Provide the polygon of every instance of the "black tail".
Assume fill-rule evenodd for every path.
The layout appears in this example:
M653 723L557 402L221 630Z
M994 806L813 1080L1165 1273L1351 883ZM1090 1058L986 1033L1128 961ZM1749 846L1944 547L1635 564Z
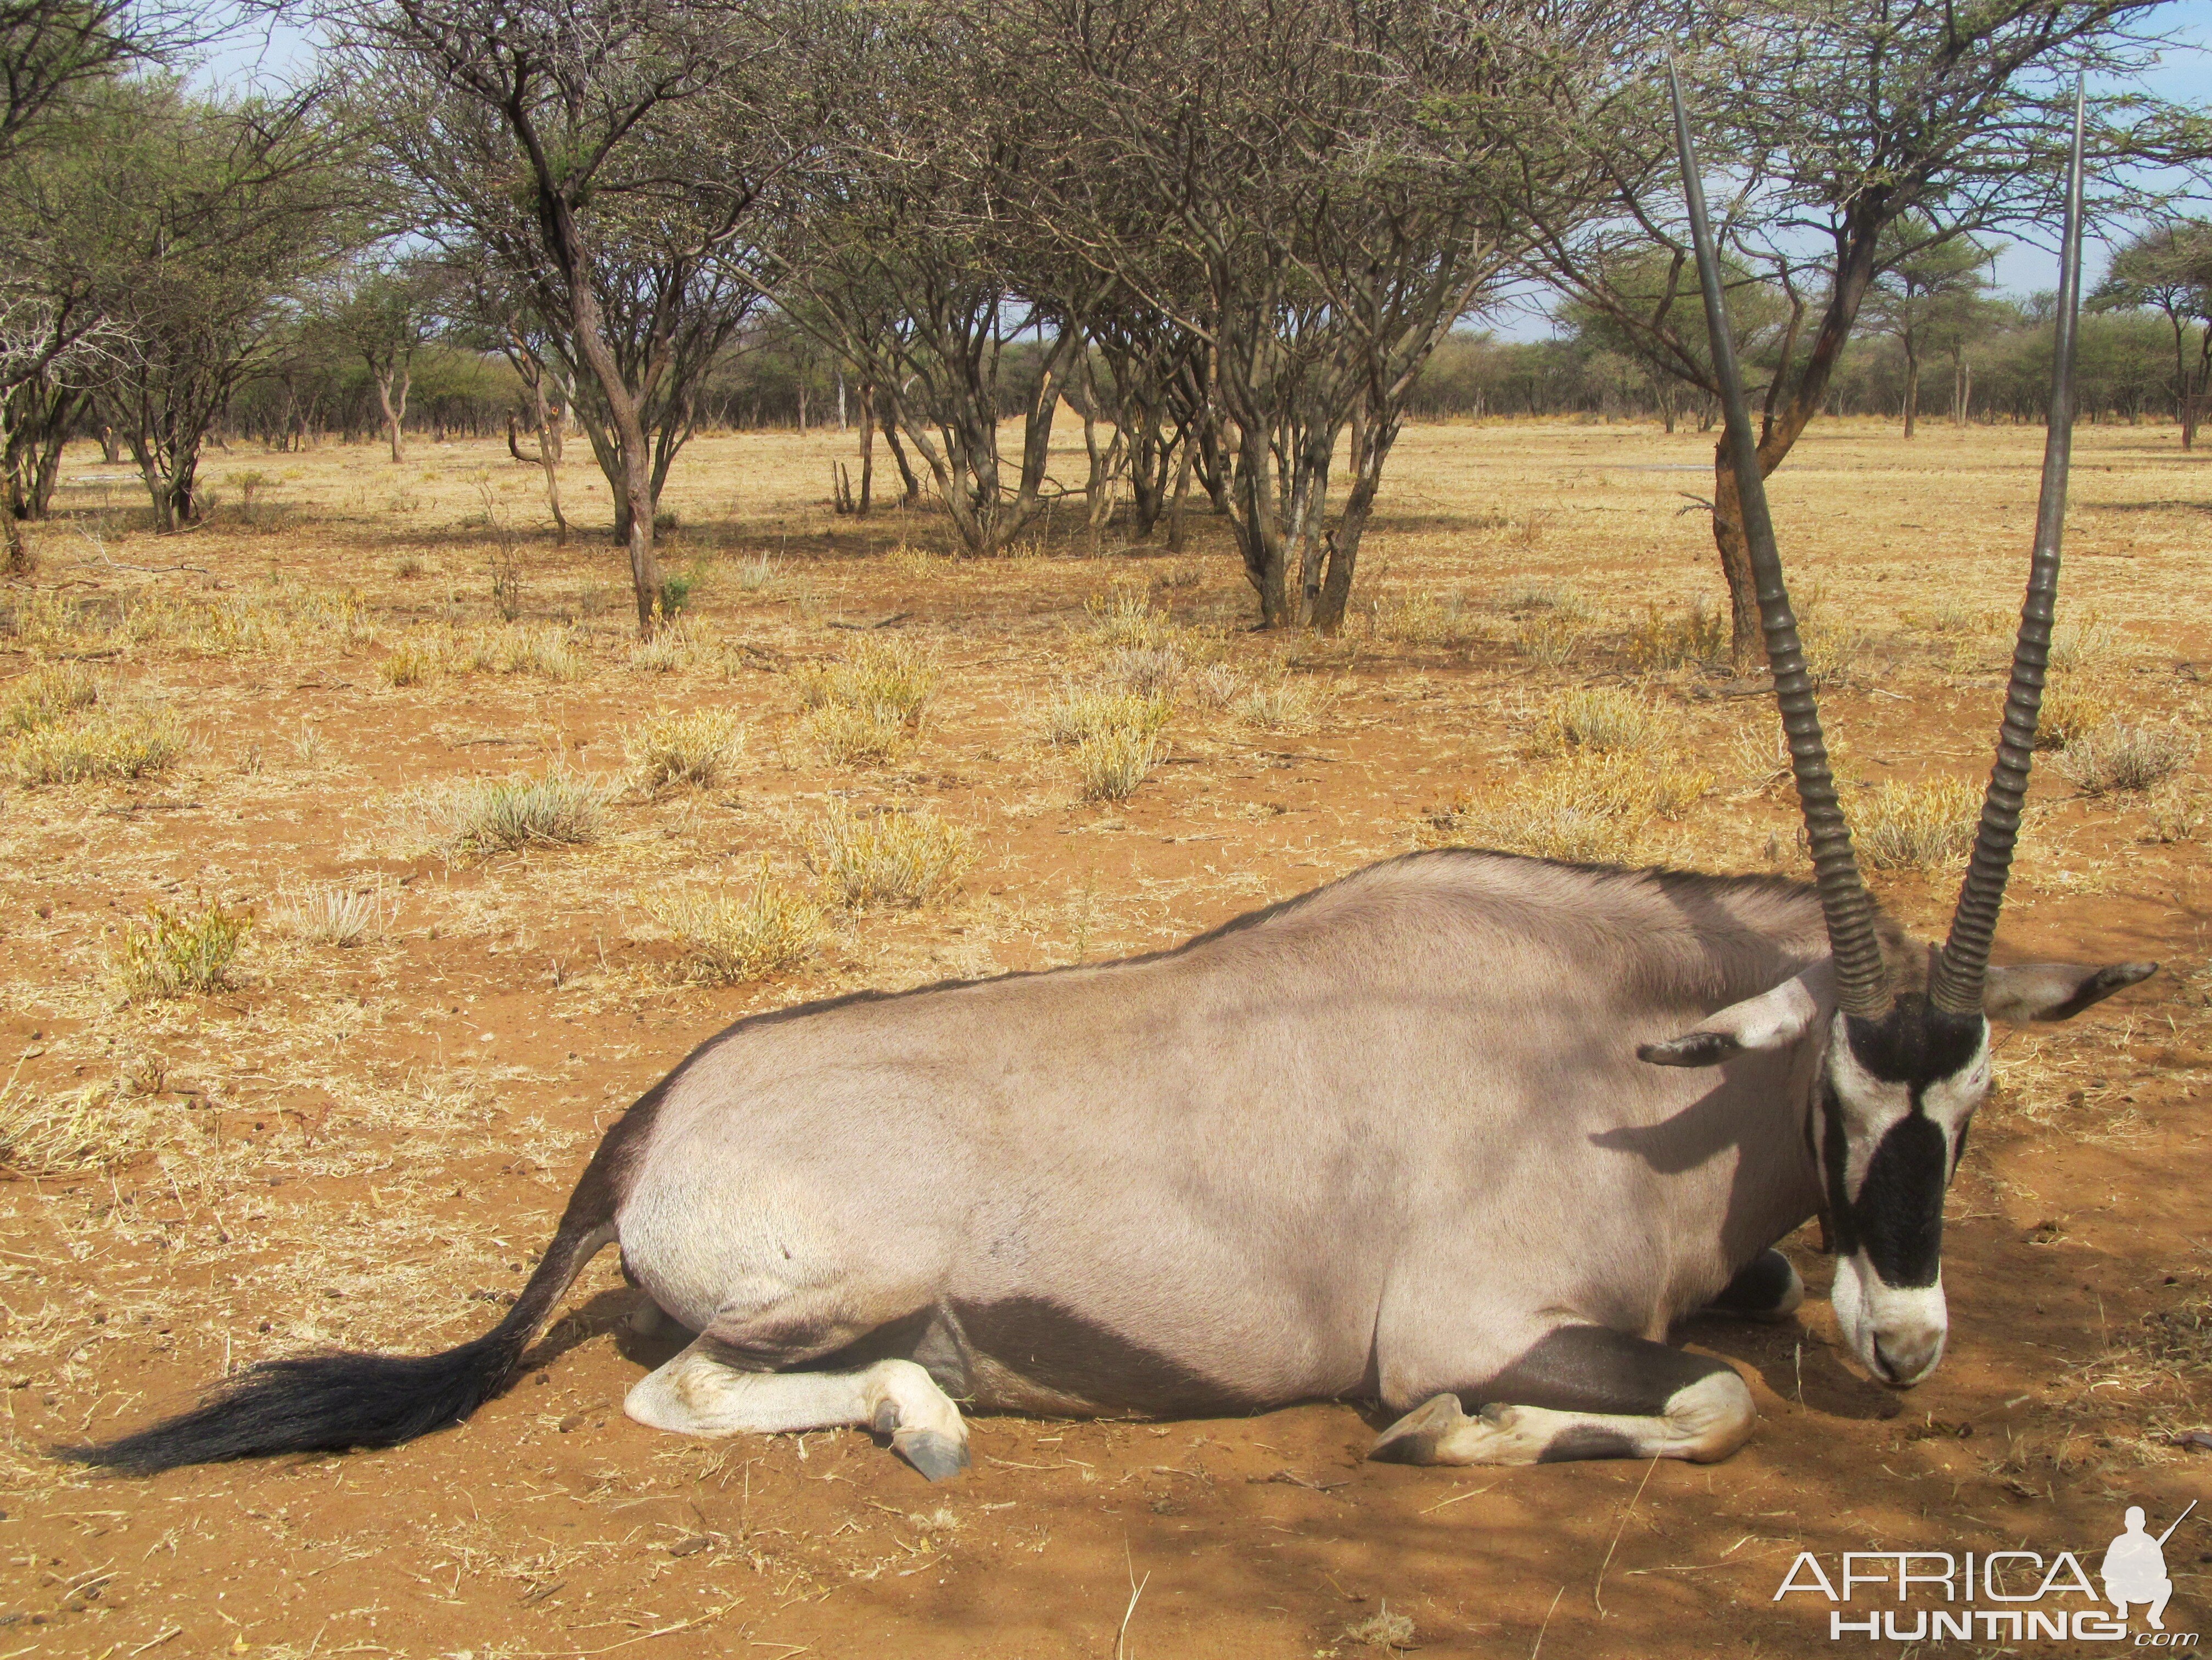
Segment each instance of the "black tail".
M111 1443L55 1450L58 1457L144 1475L179 1466L291 1452L392 1446L462 1420L507 1384L562 1295L591 1256L614 1237L611 1199L596 1159L570 1201L559 1229L514 1307L492 1331L456 1348L428 1357L339 1353L265 1361L216 1389L191 1410Z

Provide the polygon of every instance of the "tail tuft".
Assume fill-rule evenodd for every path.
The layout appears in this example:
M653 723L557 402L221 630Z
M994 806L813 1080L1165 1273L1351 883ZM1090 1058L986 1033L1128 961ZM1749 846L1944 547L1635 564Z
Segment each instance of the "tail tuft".
M592 1254L615 1237L602 1186L591 1185L588 1172L550 1244L513 1308L494 1329L456 1348L425 1357L343 1353L264 1361L211 1391L198 1406L112 1443L53 1449L55 1457L142 1475L186 1465L263 1456L392 1446L459 1422L501 1390L519 1369L529 1345L544 1328L556 1303Z
M142 1475L186 1465L276 1454L390 1447L461 1421L498 1390L520 1355L521 1345L502 1327L451 1352L419 1357L347 1353L289 1358L262 1363L218 1388L191 1409L132 1434L106 1444L56 1449L56 1456Z

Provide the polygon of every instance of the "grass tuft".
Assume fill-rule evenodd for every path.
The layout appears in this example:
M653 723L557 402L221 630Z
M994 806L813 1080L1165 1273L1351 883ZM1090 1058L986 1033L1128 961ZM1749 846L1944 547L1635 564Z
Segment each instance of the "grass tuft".
M2206 797L2195 792L2175 788L2158 791L2148 802L2143 841L2160 844L2177 844L2204 841L2209 829Z
M832 761L848 763L879 763L895 757L920 730L938 678L937 666L922 648L903 639L863 641L842 660L801 671L798 690L807 711L801 722L801 733Z
M1121 648L1113 652L1103 665L1103 678L1139 697L1164 702L1170 697L1191 667L1188 653L1180 643L1170 642L1158 645Z
M1081 739L1076 749L1076 763L1082 795L1088 800L1123 800L1132 794L1158 763L1162 748L1158 734L1134 727L1099 732Z
M1468 611L1464 594L1455 591L1442 596L1424 593L1395 595L1376 603L1372 612L1373 631L1378 638L1398 643L1449 647L1462 645L1480 638L1483 631L1479 621Z
M1076 745L1109 733L1137 731L1148 737L1158 736L1173 711L1165 697L1101 687L1080 687L1066 684L1046 705L1042 720L1048 741L1058 746Z
M150 905L145 924L125 923L112 964L113 977L128 1000L138 1002L228 989L234 959L252 919L247 914L228 912L212 902L195 914Z
M858 913L878 909L910 909L950 897L978 856L973 835L926 812L860 814L838 803L810 829L805 848L807 862L839 905Z
M449 854L485 856L520 848L581 845L595 842L603 835L609 792L604 786L563 770L536 777L520 775L497 780L479 779L452 783L428 792L422 801L436 844Z
M117 1090L105 1085L88 1086L58 1096L47 1096L13 1078L0 1088L0 1172L18 1180L65 1178L121 1165L143 1149L149 1127L147 1112L125 1110Z
M702 709L686 713L663 711L648 717L627 748L647 789L682 785L709 789L725 781L744 745L746 730L736 713L715 709Z
M629 654L626 666L635 673L681 673L693 668L698 654L686 623L673 620L659 628L652 638L635 647Z
M2038 751L2064 750L2112 719L2109 705L2097 688L2069 677L2051 682L2045 690L2039 714L2035 745Z
M1856 851L1863 867L1878 871L1938 868L1971 851L1982 805L1983 789L1965 781L1938 779L1917 782L1889 782L1843 803Z
M1252 684L1231 699L1228 708L1232 718L1244 725L1276 733L1308 732L1318 724L1331 699L1327 690L1308 679L1293 679L1279 674Z
M356 946L381 933L384 919L376 893L371 889L355 889L342 883L312 886L293 897L284 900L275 908L271 918L283 930L316 944L347 948Z
M841 661L802 671L799 684L801 700L808 708L842 707L869 712L918 730L939 678L936 666L924 649L910 641L893 638L862 641Z
M862 709L840 704L825 704L807 711L799 723L800 736L830 762L851 765L881 765L898 757L909 745L913 736L902 721L879 709Z
M1671 724L1665 712L1651 700L1610 687L1584 687L1560 695L1544 711L1540 729L1540 746L1547 751L1582 750L1594 753L1641 752L1655 749L1664 740Z
M1190 676L1187 692L1193 704L1202 712L1218 713L1230 708L1249 684L1246 677L1230 662L1215 662L1197 670Z
M2086 795L2095 797L2118 793L2148 791L2166 781L2194 759L2199 745L2196 735L2182 728L2135 726L2112 719L2068 743L2058 763L2061 772Z
M27 733L65 721L102 701L99 679L81 664L62 663L41 667L19 678L0 716L0 731Z
M402 640L378 664L377 672L385 684L395 689L426 684L434 678L441 667L440 655L434 648L417 640Z
M1682 819L1712 783L1711 775L1677 758L1630 752L1579 752L1505 791L1484 798L1465 797L1431 820L1433 842L1458 842L1572 862L1626 864L1640 858L1654 819Z
M2100 665L2112 655L2119 640L2116 630L2091 612L2080 623L2056 628L2048 650L2050 668L2063 673L2072 673Z
M1515 644L1525 654L1547 668L1557 669L1565 666L1588 632L1582 618L1566 610L1550 610L1537 612L1522 620L1515 631Z
M1701 595L1693 597L1675 611L1664 611L1656 605L1648 607L1644 620L1630 632L1627 641L1628 655L1640 671L1656 672L1726 660L1731 649L1731 625L1728 615Z
M1133 588L1118 587L1109 593L1095 596L1086 602L1086 611L1091 618L1094 639L1103 649L1147 649L1181 644L1185 630L1164 611L1155 606L1146 594Z
M764 856L747 893L681 888L643 900L644 911L671 933L679 950L678 968L684 978L704 984L734 985L759 980L805 959L817 949L822 932L822 909L815 902L771 880Z
M4 752L4 766L20 786L27 789L96 779L131 780L167 770L183 753L185 736L180 721L167 709L96 710L88 715L25 731Z

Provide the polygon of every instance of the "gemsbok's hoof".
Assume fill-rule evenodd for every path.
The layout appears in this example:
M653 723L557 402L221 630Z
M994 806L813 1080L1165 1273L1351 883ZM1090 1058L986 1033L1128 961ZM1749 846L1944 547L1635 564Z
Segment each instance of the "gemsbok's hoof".
M896 1432L892 1438L892 1450L931 1482L946 1481L959 1475L971 1466L967 1445L936 1431Z
M1469 1421L1456 1395L1441 1393L1395 1422L1382 1432L1367 1455L1370 1461L1425 1465L1438 1462L1438 1453L1445 1440Z

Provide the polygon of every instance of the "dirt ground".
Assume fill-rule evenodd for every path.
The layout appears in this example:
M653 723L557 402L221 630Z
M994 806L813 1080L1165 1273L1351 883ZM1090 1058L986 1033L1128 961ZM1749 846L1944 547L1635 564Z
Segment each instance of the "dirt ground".
M612 1254L593 1266L518 1384L464 1426L394 1450L105 1479L50 1461L46 1447L131 1427L240 1365L325 1344L427 1352L488 1328L534 1260L601 1127L698 1043L740 1014L840 993L1151 950L1382 857L1474 835L1557 777L1560 698L1595 686L1656 712L1634 764L1689 786L1604 828L1631 855L1723 870L1803 870L1759 685L1680 648L1719 589L1701 514L1711 440L1631 425L1504 423L1415 428L1401 442L1342 641L1269 638L1218 530L1200 520L1183 554L1057 531L1019 557L953 560L926 514L836 518L826 502L837 434L701 437L678 464L665 561L697 579L675 642L640 652L599 482L576 442L563 489L590 537L555 548L537 475L489 441L215 456L216 519L184 537L150 536L133 480L78 451L34 581L0 593L0 704L58 664L97 676L99 707L181 722L183 753L137 779L6 786L0 829L0 1130L17 1137L0 1190L0 1656L941 1656L1745 1655L1830 1652L1826 1602L1774 1593L1800 1551L2101 1551L2133 1503L2162 1527L2204 1499L2166 1547L2177 1633L2212 1622L2211 1370L2204 815L2195 762L2153 790L2087 794L2043 755L2000 954L2163 961L2158 977L2069 1025L2010 1036L1949 1203L1950 1358L1909 1394L1870 1383L1839 1347L1811 1233L1790 1242L1814 1300L1778 1328L1700 1319L1680 1335L1744 1371L1764 1414L1754 1442L1729 1462L1427 1471L1362 1462L1376 1420L1348 1403L1164 1425L977 1419L970 1475L933 1487L859 1431L690 1444L627 1421L621 1395L671 1347L633 1337ZM1832 678L1823 705L1865 811L1985 775L2031 525L2040 433L1824 423L1774 483L1782 543ZM2212 475L2162 427L2081 432L2061 611L2069 684L2100 714L2189 740L2212 717ZM951 897L913 909L830 907L819 951L760 982L700 984L655 899L674 890L820 895L809 838L836 807L926 811L972 836L973 860ZM1073 751L1047 738L1055 697L1133 674L1133 649L1172 684L1159 762L1126 800L1085 800ZM434 809L455 781L556 773L601 788L596 839L484 855L439 844ZM811 671L902 640L937 673L926 717L878 759L841 761L807 701ZM225 988L170 998L127 994L118 967L149 903L194 915L210 903L254 916ZM732 711L744 748L710 786L646 787L635 743L650 715ZM1941 927L1960 861L1873 879L1914 927ZM348 946L314 920L350 903L367 921ZM495 616L491 570L504 557L520 582ZM385 664L410 649L432 665L414 684Z

